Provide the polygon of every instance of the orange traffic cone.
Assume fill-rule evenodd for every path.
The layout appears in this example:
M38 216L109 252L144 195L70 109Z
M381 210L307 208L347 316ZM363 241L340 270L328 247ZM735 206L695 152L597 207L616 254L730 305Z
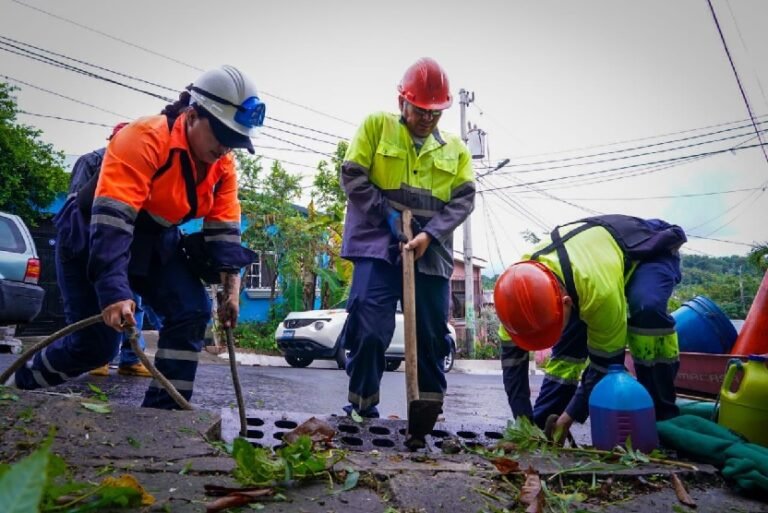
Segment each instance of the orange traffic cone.
M767 270L746 318L744 324L731 352L732 355L744 355L768 353L768 272Z

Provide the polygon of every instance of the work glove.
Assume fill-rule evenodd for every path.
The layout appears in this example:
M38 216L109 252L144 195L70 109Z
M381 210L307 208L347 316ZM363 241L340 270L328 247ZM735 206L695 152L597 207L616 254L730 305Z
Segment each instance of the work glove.
M404 233L402 229L402 217L400 212L394 209L389 209L387 216L387 222L391 233L395 238L399 242L403 243L407 243L408 239Z

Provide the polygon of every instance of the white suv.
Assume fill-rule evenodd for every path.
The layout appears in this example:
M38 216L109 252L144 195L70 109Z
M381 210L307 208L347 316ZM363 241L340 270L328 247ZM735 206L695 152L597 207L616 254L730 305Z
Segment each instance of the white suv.
M347 318L347 312L343 309L331 309L329 310L315 310L289 313L283 322L278 325L275 334L277 345L288 363L294 367L306 367L316 359L335 360L341 370L346 366L346 354L340 343L340 335ZM385 354L387 371L395 371L401 364L404 358L404 316L399 310L395 319L395 330L390 344ZM445 361L445 372L450 371L453 366L456 348L456 334L454 328L448 323L449 335L451 339L451 350Z

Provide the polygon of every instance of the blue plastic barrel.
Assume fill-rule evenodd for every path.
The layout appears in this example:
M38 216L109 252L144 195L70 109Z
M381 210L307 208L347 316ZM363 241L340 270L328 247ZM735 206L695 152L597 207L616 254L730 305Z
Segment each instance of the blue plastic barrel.
M625 446L627 438L631 437L631 447L648 454L658 446L658 436L656 428L654 404L648 391L628 373L621 364L610 365L606 376L594 387L589 399L590 422L593 445L598 449L610 450L617 446Z
M680 351L721 354L729 354L737 336L737 332L731 321L713 301L705 296L697 296L686 302L672 314L675 319L679 342Z

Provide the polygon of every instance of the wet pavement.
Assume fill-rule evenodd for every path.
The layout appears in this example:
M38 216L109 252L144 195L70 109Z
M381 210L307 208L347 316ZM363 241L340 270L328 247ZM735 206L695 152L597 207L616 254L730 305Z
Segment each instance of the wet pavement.
M222 437L220 417L207 411L160 411L113 404L111 413L101 414L82 408L82 398L16 391L18 400L0 402L0 460L15 462L46 436L51 426L57 426L53 448L72 467L75 479L97 481L105 474L131 473L157 499L154 505L142 511L202 512L212 498L205 495L205 485L239 486L231 476L235 461L210 443ZM358 485L343 492L341 479L331 485L328 478L282 487L283 498L279 502L261 501L263 512L400 512L483 512L524 511L519 496L523 478L519 472L503 477L488 459L464 450L458 454L445 454L432 446L416 453L405 452L399 446L350 449L342 442L346 455L333 469L360 472ZM553 490L561 484L569 490L584 493L585 502L569 504L563 511L690 511L679 504L668 478L674 467L650 465L633 468L562 472L585 463L575 455L562 455L520 456L517 461L521 469L534 468ZM676 469L702 512L765 512L768 504L732 495L711 466L699 465L697 471ZM398 433L405 421L382 419L358 424L346 418L336 418L336 440L351 434L341 429L343 425L371 432L372 427ZM276 424L281 414L253 411L249 417ZM293 423L307 419L309 415L295 413L287 415ZM452 435L457 434L449 424L443 429ZM225 410L224 417L236 415L233 410Z
M447 406L453 401L460 406L446 407L446 419L437 425L426 450L411 454L402 447L405 413L395 397L404 398L401 373L387 373L382 391L392 402L383 404L385 414L397 416L360 423L327 414L346 393L346 375L341 371L329 369L285 369L241 367L238 371L248 393L249 441L255 445L272 446L279 444L286 432L314 415L322 418L335 429L334 444L347 455L334 469L341 472L351 469L360 473L358 485L343 493L341 481L331 485L328 479L291 485L281 490L286 500L260 502L266 512L369 512L406 513L447 511L461 513L524 511L520 498L524 477L519 471L503 477L493 464L470 449L494 444L504 430L508 409L499 376L466 376L458 373L449 375L449 385L456 395L448 395ZM210 442L232 440L239 427L227 362L212 355L204 355L193 402L198 410L171 412L137 408L148 380L111 375L107 378L83 377L50 393L13 391L18 400L0 400L0 461L13 462L24 456L56 426L54 449L72 467L76 479L97 481L103 473L131 473L158 499L147 511L202 512L212 499L205 496L204 485L239 486L232 476L233 460ZM733 494L713 467L698 464L696 471L656 465L617 469L588 467L585 458L562 453L534 456L518 456L519 469L534 468L552 491L582 492L584 502L569 502L559 496L549 495L547 505L555 511L693 511L681 505L670 484L670 471L677 470L700 511L721 513L768 511L768 504ZM87 383L95 383L110 396L111 413L101 414L83 408L83 396L92 396ZM446 454L441 450L448 439L464 449L459 454ZM0 368L5 369L14 357L0 354Z

